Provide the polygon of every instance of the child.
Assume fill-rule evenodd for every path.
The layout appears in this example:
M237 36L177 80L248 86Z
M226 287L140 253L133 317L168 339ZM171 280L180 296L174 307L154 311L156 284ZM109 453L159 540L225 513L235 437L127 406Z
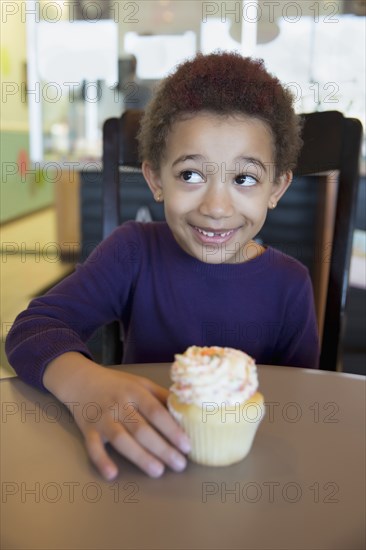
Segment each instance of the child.
M184 469L190 442L164 407L168 391L147 379L105 368L93 362L85 343L97 328L116 319L121 320L125 335L123 363L172 362L175 353L182 352L190 345L215 345L239 348L252 355L258 363L316 368L318 363L318 342L311 284L307 270L298 262L272 249L261 246L253 240L263 226L268 208L274 208L290 184L294 165L301 145L299 119L293 112L291 95L264 68L262 63L231 53L215 53L185 62L162 82L143 119L139 136L143 174L157 201L164 201L166 223L125 223L96 248L84 264L47 294L32 301L28 309L19 315L8 337L7 350L10 362L24 380L49 391L65 404L97 402L104 408L99 422L88 422L78 406L72 411L83 434L90 458L107 480L117 476L117 468L106 452L104 443L109 442L122 454L151 476L160 477L166 465L177 471ZM135 422L124 423L125 407L136 402ZM123 413L116 422L116 402Z

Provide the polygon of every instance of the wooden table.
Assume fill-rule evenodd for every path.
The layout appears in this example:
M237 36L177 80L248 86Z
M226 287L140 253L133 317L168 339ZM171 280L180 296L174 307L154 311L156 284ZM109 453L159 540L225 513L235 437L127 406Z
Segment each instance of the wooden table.
M348 550L365 548L365 380L362 376L290 368L260 366L259 371L260 388L266 400L266 416L259 429L250 455L241 463L225 468L202 467L191 462L183 473L167 472L161 479L151 479L114 452L121 474L113 483L104 482L87 459L80 433L67 409L52 397L28 386L18 379L1 380L0 385L2 404L1 439L1 478L2 484L1 549L235 549L317 549ZM134 365L123 368L128 371L150 377L162 385L169 386L169 369L167 365Z

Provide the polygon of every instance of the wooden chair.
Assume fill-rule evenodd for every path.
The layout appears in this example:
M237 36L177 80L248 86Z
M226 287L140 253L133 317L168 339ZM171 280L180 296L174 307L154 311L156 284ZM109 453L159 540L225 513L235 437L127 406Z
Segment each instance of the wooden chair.
M303 114L303 137L304 143L297 166L293 183L275 210L271 211L259 237L265 244L274 246L300 260L309 268L313 283L321 343L320 368L324 370L340 370L340 349L344 328L344 315L348 284L356 201L359 177L359 162L362 134L362 126L358 120L347 118L337 111ZM138 157L136 136L143 111L131 110L124 113L120 119L115 118L105 121L103 132L103 238L107 237L115 227L127 219L134 219L139 207L145 205L155 220L165 219L162 206L155 203L141 173ZM108 364L120 363L122 355L122 346L118 324L114 323L105 328L103 342L103 363Z

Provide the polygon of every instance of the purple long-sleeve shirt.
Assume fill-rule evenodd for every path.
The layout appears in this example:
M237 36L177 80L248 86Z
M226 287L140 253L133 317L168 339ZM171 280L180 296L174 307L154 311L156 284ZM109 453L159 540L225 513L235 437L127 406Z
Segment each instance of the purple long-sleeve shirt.
M253 356L258 363L311 368L318 368L319 345L311 281L307 269L296 260L270 247L260 256L244 263L228 264L208 264L192 257L180 248L165 222L146 223L128 222L115 230L112 235L99 245L85 262L77 267L75 271L45 295L33 300L27 309L18 316L7 338L6 347L9 360L19 376L32 385L44 389L42 381L45 368L51 360L68 351L77 351L91 358L90 353L85 343L97 329L113 320L121 320L124 332L124 363L171 362L175 353L183 352L190 345L214 345L238 348Z

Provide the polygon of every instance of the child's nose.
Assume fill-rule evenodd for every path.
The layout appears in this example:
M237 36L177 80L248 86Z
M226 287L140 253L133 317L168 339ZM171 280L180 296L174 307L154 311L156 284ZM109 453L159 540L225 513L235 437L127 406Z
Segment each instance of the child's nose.
M200 205L200 213L207 216L217 219L224 217L229 217L233 215L234 209L232 198L227 183L221 182L217 184L213 183L208 185Z

